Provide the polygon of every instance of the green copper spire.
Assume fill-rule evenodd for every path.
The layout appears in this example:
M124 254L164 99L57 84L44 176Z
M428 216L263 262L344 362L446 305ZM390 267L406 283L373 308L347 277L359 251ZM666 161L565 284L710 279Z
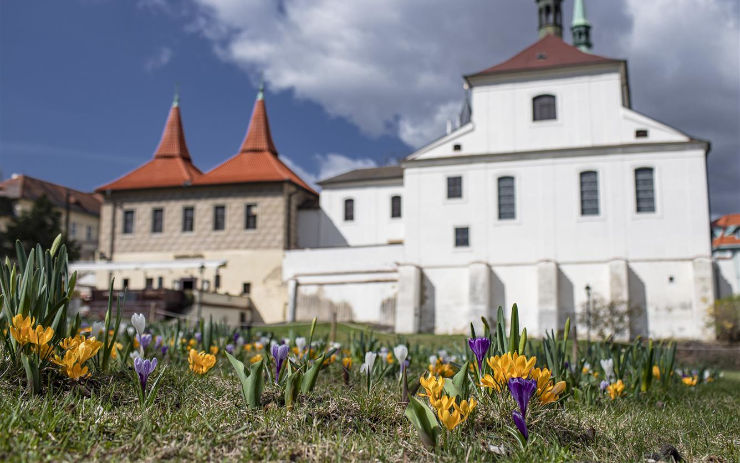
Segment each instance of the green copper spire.
M179 84L176 83L175 86L174 98L173 99L172 107L178 107L179 105Z
M573 20L571 30L573 38L573 45L575 46L584 52L590 52L592 47L590 35L591 26L586 16L586 11L584 3L584 0L575 0L574 7Z

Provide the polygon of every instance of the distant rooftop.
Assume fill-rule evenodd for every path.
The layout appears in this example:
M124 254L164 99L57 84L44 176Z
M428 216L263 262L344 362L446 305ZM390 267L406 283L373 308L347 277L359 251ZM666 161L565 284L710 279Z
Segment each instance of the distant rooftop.
M714 237L712 243L713 250L719 249L736 248L740 247L740 214L728 214L717 219L712 222L712 227L719 232Z
M24 199L33 201L45 195L56 207L65 208L69 200L69 210L99 216L102 199L98 194L84 192L21 174L13 174L10 179L0 182L0 196L12 199Z
M403 168L397 165L371 168L358 169L325 179L317 183L322 186L343 183L358 182L372 180L382 180L399 178L403 178Z

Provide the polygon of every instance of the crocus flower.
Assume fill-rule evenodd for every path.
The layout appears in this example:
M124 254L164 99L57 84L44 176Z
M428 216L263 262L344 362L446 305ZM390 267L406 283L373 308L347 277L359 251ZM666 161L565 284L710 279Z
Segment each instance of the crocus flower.
M167 354L169 346L165 345L164 344L161 348L161 352L163 356Z
M289 346L286 344L277 345L279 344L273 344L271 353L276 363L276 370L275 381L277 384L280 374L283 363L287 358L289 351Z
M194 335L194 337L197 341L199 344L202 340L202 334L200 332L196 332Z
M305 337L296 337L295 342L296 346L298 349L299 354L301 354L304 350L306 346L307 341Z
M142 349L146 349L151 342L152 338L152 334L144 334L142 335L137 336L138 340Z
M158 361L156 357L150 360L148 359L145 360L139 357L134 360L134 368L139 377L140 382L142 389L145 394L147 380L151 373L153 372L157 365Z
M225 350L230 354L233 354L234 350L234 345L232 344L228 344L225 346Z
M401 344L394 348L394 355L398 359L400 366L402 372L405 367L405 362L408 355L408 349L405 345Z
M361 366L359 371L364 372L370 375L372 372L374 364L378 355L373 352L367 352L365 356L365 362Z
M478 337L474 338L469 338L468 343L469 347L476 357L479 373L482 369L482 364L485 356L490 346L490 340L486 337Z
M131 318L131 323L134 327L139 335L143 335L146 324L146 320L144 315L139 313L134 313Z
M234 343L237 343L240 336L239 332L235 332L233 336L233 339Z
M525 418L520 412L516 410L512 412L512 418L516 426L526 441L528 439L528 430L526 424Z
M512 396L518 404L522 416L526 417L527 406L531 398L537 387L537 381L517 377L509 379L508 386Z
M158 349L162 345L163 339L161 335L158 335L154 338L155 342L154 349Z
M610 359L604 359L600 360L600 363L605 373L606 379L610 381L614 378L614 372L613 363L614 363L612 358L608 358Z
M602 392L606 390L609 385L609 382L605 380L602 380L600 384L600 389Z
M378 354L380 355L381 359L387 363L387 359L389 351L387 347L383 347L379 350Z

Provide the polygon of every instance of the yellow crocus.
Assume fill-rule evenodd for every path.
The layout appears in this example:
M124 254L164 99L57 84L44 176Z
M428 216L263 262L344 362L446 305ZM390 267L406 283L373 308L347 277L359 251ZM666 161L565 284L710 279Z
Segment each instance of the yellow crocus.
M343 367L349 370L352 366L352 358L350 357L345 357L342 359L342 363Z
M494 378L501 384L507 383L509 379L516 377L527 378L536 362L536 357L527 358L526 356L511 352L498 356L489 357L486 362L494 372Z
M87 366L82 366L78 363L74 363L72 366L65 368L66 375L72 379L76 381L80 379L89 375Z
M554 402L558 400L560 394L565 390L566 386L565 381L561 381L553 385L551 381L546 387L539 395L539 400L542 405Z
M37 325L35 329L30 332L30 342L35 345L42 346L48 343L52 338L54 334L53 328L49 327L44 328L42 325Z
M501 387L499 383L489 374L485 374L481 380L481 381L480 385L484 387L491 388L499 392L501 391Z
M454 409L452 413L447 409L441 409L441 408L437 410L438 412L438 416L440 421L447 429L451 431L461 423L460 413Z
M243 348L245 351L250 352L253 348L252 344L245 344Z
M625 385L621 379L614 383L607 386L607 391L611 399L614 400L622 395L624 391Z
M698 381L698 377L697 376L693 376L691 377L686 377L682 378L682 383L689 387L695 387Z
M656 365L655 364L652 368L652 376L659 380L660 378L660 368Z
M210 348L210 352L212 355L216 355L219 351L219 348L216 346L211 346Z
M263 358L261 354L257 354L250 358L250 363L256 363L262 360Z
M21 314L16 314L11 321L10 331L13 338L22 346L23 346L31 341L31 334L32 330L31 327L35 321L30 315L25 317Z
M189 358L188 358L190 369L195 373L203 375L209 371L216 363L216 359L214 355L206 353L202 351L199 353L194 349L189 350Z
M461 423L465 422L470 414L476 406L478 402L474 398L470 398L470 401L462 400L458 406L453 400L453 405L456 411L460 414L461 418Z

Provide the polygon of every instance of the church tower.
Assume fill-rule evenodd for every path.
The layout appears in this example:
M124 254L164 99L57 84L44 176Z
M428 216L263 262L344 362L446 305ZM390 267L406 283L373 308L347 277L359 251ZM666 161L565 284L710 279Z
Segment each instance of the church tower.
M542 38L550 33L562 39L562 0L536 0L538 8L538 19L539 37Z
M591 36L590 35L591 26L586 17L586 12L584 2L584 0L575 0L572 26L571 28L573 40L573 45L575 46L584 52L590 53L592 48Z

